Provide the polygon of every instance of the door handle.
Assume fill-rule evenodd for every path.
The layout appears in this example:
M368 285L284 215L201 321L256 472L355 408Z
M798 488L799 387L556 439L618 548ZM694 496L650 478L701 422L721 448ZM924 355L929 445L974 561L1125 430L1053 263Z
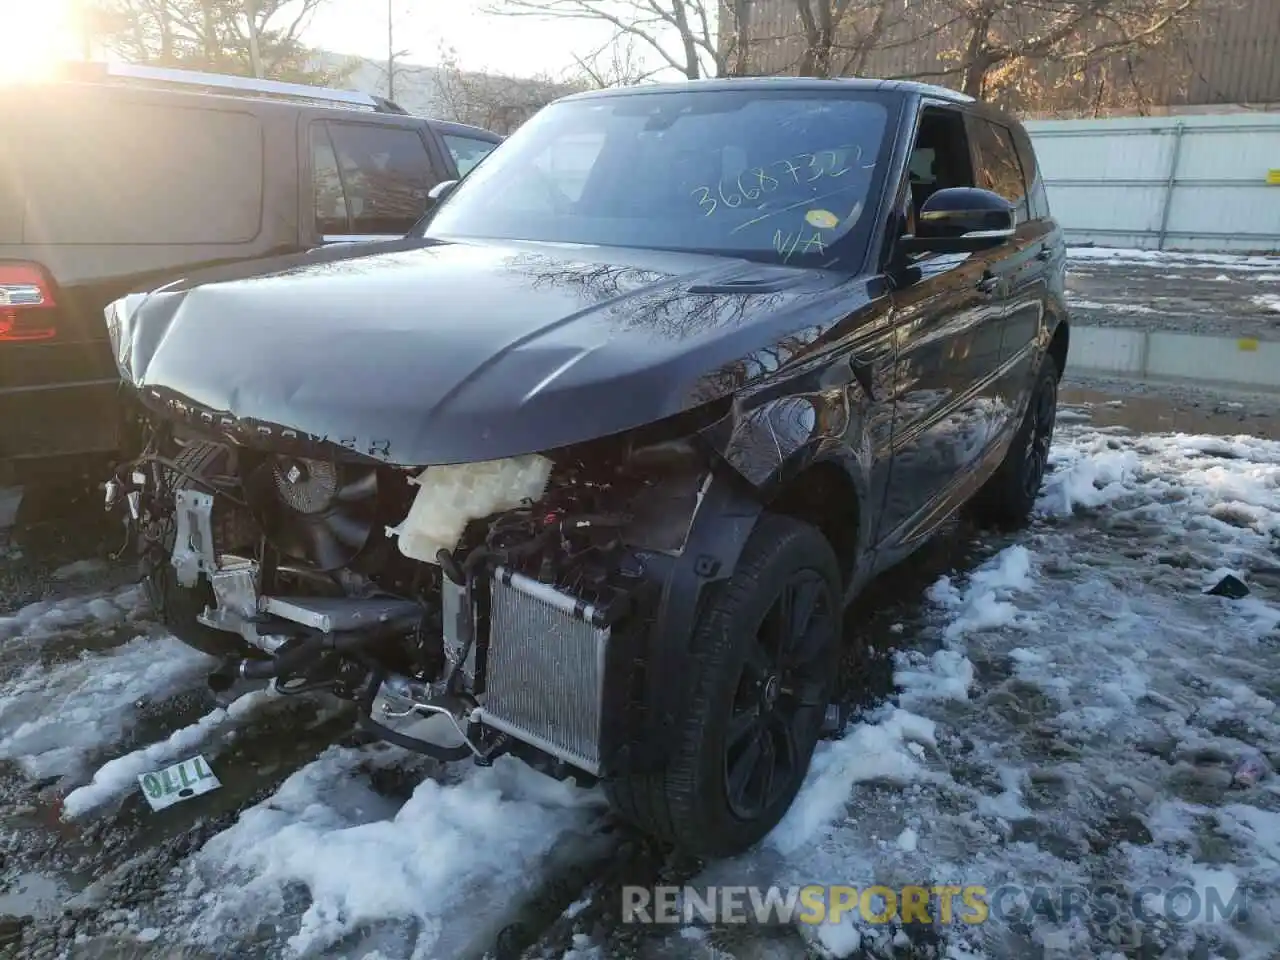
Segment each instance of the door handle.
M854 377L871 401L877 400L875 389L873 363L858 356L850 356L849 365Z
M856 381L871 400L875 401L873 362L854 355L850 355L831 365L820 377L819 382L821 389L845 387Z
M1000 284L1000 278L988 272L984 276L975 286L981 292L987 294L991 294L995 292Z

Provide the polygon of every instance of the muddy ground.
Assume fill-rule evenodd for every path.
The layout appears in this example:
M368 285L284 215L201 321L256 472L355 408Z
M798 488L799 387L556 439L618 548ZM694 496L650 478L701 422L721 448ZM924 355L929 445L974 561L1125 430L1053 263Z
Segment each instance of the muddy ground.
M1067 280L1068 302L1074 319L1078 324L1272 340L1280 339L1280 257L1246 257L1144 252L1112 252L1099 249L1074 249Z

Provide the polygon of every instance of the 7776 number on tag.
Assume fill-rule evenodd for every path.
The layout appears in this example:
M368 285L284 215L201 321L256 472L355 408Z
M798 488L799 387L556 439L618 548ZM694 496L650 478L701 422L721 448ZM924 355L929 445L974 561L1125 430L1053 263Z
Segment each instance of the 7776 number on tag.
M196 756L155 772L143 774L137 777L145 798L153 811L159 811L175 804L209 792L221 786L220 782L203 756Z

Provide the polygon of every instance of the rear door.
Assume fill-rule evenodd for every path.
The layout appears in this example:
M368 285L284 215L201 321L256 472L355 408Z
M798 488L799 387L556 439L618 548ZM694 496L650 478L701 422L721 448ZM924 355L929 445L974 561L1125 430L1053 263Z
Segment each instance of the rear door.
M1052 216L1046 191L1031 141L1024 128L1017 126L1013 128L1013 136L1027 188L1029 213L1028 231L1035 250L1037 273L1035 279L1036 287L1044 299L1046 310L1051 311L1065 300L1066 243L1062 229ZM1011 346L1028 342L1040 336L1044 331L1020 327L1013 323L1009 330Z
M1044 220L1031 216L1028 182L1011 127L980 115L970 115L969 120L979 186L997 193L1015 206L1017 230L1013 241L1003 247L1004 255L999 267L1001 279L1007 284L1007 307L1001 324L1000 367L997 390L1002 404L1014 412L1031 383L1036 342L1042 322L1047 293L1048 261L1053 257L1048 242L1049 227ZM1009 424L1016 422L1011 415Z
M309 167L303 178L306 205L302 224L309 244L392 240L402 238L425 212L429 190L448 176L447 169L422 126L361 120L311 119L304 126L304 151Z

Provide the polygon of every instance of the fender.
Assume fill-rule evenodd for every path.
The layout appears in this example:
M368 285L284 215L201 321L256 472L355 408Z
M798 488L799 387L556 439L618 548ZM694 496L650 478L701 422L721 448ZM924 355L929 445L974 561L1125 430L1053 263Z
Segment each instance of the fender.
M760 501L740 478L722 466L712 470L679 555L642 553L650 576L662 584L655 617L649 627L643 689L633 735L610 766L633 773L653 772L661 768L668 757L673 733L692 695L692 672L681 668L686 663L697 620L709 588L733 575L743 549L763 509Z
M852 488L858 521L855 548L855 572L862 567L862 559L872 548L873 523L861 521L874 519L874 511L871 506L870 452L868 439L862 435L859 449L852 449L840 442L829 439L817 441L797 451L782 467L771 482L770 489L781 491L808 471L827 467L839 472Z

